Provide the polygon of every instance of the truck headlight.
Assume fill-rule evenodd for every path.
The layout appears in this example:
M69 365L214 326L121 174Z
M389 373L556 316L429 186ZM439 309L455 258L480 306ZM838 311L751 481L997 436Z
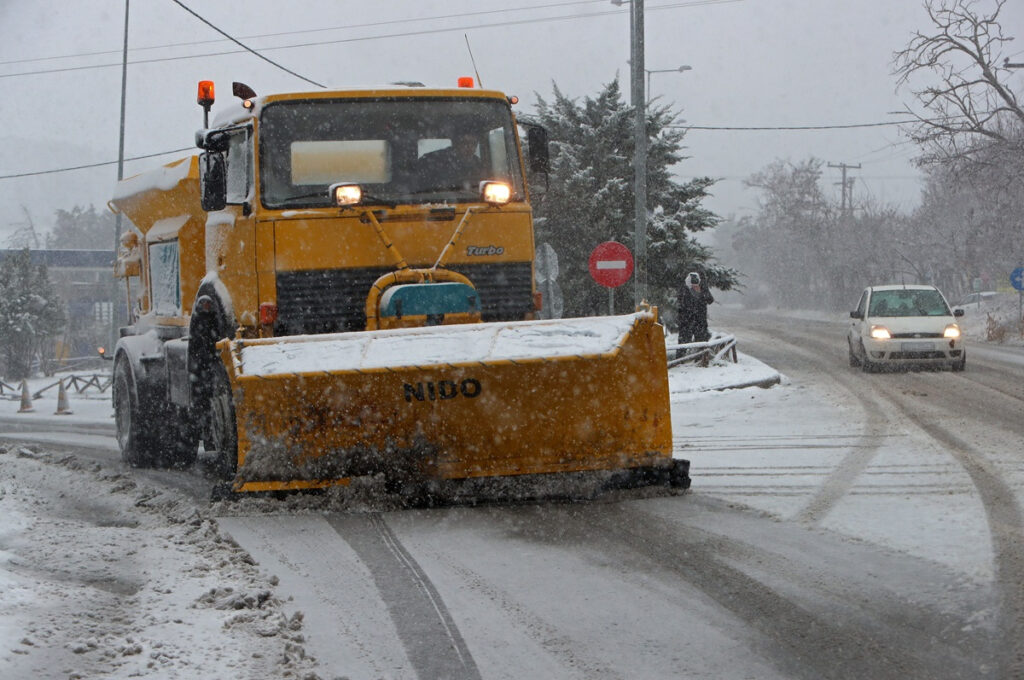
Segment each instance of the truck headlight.
M961 332L957 324L949 324L944 330L943 337L953 339L961 337Z
M336 205L343 207L356 205L360 203L362 199L362 190L359 184L352 184L343 183L330 186L330 193Z
M504 182L490 181L485 181L480 183L481 196L483 201L493 205L499 205L508 203L510 201L512 192L510 185Z
M870 328L870 337L874 339L883 340L891 339L891 334L887 327L875 325Z

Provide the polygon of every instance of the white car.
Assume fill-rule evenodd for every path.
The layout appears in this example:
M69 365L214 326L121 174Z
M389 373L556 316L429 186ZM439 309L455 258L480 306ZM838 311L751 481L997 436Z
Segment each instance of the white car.
M908 365L949 365L953 371L961 371L965 369L966 353L960 328L955 319L964 313L962 309L951 310L942 293L932 285L883 285L869 287L865 289L855 310L850 313L851 321L848 334L849 356L850 366L861 366L866 373L885 366Z

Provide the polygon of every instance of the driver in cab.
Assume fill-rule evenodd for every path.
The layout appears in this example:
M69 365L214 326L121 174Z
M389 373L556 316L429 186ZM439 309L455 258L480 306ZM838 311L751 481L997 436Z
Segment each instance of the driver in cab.
M444 190L461 189L475 190L479 182L486 179L486 166L480 155L481 148L478 137L472 133L462 132L452 137L450 146L425 154L418 159L416 167L416 177L421 190L432 189Z

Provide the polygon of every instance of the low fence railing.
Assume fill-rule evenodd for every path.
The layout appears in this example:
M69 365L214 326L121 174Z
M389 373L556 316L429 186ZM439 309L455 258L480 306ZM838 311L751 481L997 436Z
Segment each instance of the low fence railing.
M707 366L713 361L727 359L737 364L736 338L731 334L712 332L709 340L705 342L698 342L666 345L669 368L686 363L695 363L703 367Z
M112 377L110 373L99 372L97 373L65 375L51 383L40 388L31 393L31 399L38 399L49 390L58 389L62 380L66 390L81 394L88 391L94 391L102 394L111 387ZM0 380L0 395L10 399L17 399L21 397L21 388L13 386Z

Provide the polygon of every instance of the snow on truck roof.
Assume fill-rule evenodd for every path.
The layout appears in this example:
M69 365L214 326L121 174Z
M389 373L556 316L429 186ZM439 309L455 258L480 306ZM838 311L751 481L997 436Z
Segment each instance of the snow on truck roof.
M350 99L407 97L416 98L471 98L507 100L506 94L500 91L475 88L465 88L451 87L439 88L394 83L385 85L373 85L298 92L274 93L251 98L252 108L243 108L241 99L232 99L233 103L226 105L215 114L212 123L212 128L233 124L259 115L260 110L267 104L285 101L298 101L318 99Z
M623 316L424 327L323 335L292 336L288 338L245 341L241 344L240 374L258 376L320 372L341 372L392 368L595 355L612 352L618 349L637 320L650 312L639 312Z

